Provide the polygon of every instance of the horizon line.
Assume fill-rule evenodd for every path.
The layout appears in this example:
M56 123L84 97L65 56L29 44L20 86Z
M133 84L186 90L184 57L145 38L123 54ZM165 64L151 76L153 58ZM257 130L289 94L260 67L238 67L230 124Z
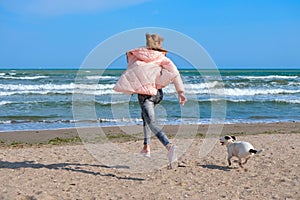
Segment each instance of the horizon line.
M296 68L297 67L284 67L281 68L277 67L268 67L264 68L256 67L216 67L217 69L222 70L300 70L300 67ZM62 67L49 67L43 68L39 67L17 68L1 68L0 66L0 70L80 70L80 67L73 67L75 68L69 67L64 68ZM90 68L84 68L84 70L124 70L127 68L125 67L99 68L92 67ZM181 67L176 68L179 70L199 70L198 68L194 68L188 67L187 68ZM214 70L211 68L206 68L204 67L200 69L203 70Z

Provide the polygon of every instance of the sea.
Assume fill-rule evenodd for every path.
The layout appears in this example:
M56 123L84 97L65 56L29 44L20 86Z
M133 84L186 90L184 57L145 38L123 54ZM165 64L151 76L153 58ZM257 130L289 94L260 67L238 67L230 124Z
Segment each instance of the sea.
M107 69L103 70L85 69L55 69L43 70L39 69L23 70L0 69L0 131L35 130L70 128L76 127L119 126L142 124L141 112L136 94L131 95L114 92L113 87L125 69ZM157 121L162 124L199 124L222 123L228 124L245 123L300 122L300 69L291 70L279 69L273 70L255 69L224 69L220 70L182 69L180 73L184 83L188 100L184 106L180 106L178 102L175 87L171 84L163 89L164 99L156 108Z

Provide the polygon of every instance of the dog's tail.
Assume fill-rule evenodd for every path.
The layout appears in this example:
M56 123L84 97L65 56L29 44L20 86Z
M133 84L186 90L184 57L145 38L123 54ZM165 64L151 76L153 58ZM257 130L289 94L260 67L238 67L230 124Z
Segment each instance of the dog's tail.
M259 150L251 149L250 148L249 153L258 154L264 151L262 150L264 149Z

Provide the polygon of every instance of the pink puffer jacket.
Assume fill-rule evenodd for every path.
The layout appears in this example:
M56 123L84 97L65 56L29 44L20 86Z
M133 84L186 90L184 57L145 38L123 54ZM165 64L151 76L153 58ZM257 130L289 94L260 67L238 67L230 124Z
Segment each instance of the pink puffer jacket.
M139 48L126 52L128 64L126 71L123 73L113 89L118 92L122 92L124 93L131 94L138 93L136 94L157 95L157 89L160 89L168 85L173 81L177 92L184 92L184 88L179 72L173 62L168 58L167 58L163 52L152 50L143 47Z

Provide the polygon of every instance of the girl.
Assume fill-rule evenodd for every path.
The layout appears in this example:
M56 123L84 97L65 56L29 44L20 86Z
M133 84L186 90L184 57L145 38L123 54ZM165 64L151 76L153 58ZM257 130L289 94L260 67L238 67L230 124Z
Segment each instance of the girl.
M169 160L170 165L176 160L175 151L175 147L169 140L164 132L157 126L154 110L155 106L160 103L163 98L163 93L162 88L173 82L178 95L178 100L181 105L184 105L187 100L184 94L184 88L181 77L177 68L173 62L168 58L166 56L167 50L163 49L162 46L163 38L156 34L146 34L146 47L137 48L129 51L126 53L128 65L126 70L119 79L114 88L115 91L131 94L137 93L139 102L142 112L144 139L144 145L141 153L145 156L150 156L150 136L152 131L168 151L167 155Z

